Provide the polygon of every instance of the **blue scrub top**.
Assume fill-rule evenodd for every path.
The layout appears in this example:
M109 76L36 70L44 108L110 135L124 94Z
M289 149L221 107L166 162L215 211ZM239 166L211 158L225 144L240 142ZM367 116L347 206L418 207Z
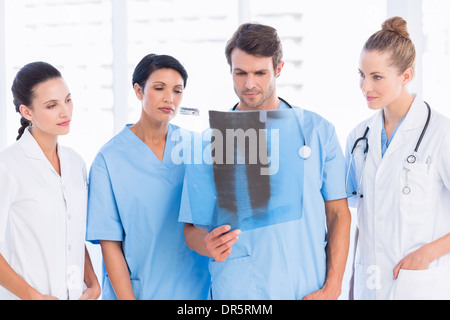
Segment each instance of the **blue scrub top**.
M95 244L102 240L122 241L124 255L128 265L134 293L137 299L207 299L209 290L210 278L207 268L208 258L199 255L186 246L183 231L184 224L178 221L182 188L185 170L183 164L177 165L172 162L171 152L176 143L171 138L173 134L178 134L177 126L169 125L163 162L159 160L147 145L130 130L128 125L99 151L90 169L87 229L87 240ZM103 299L116 299L115 293L104 269L103 276Z
M299 178L299 183L303 183L303 214L300 219L245 231L241 234L226 262L217 262L211 259L209 266L212 281L211 286L211 299L301 299L306 295L322 288L326 277L326 220L324 200L334 200L346 198L345 185L345 160L334 128L327 120L312 112L304 110L303 131L307 145L312 148L312 155L304 163L304 179ZM179 221L194 223L187 200L184 197ZM300 196L288 192L285 198ZM283 101L280 110L289 108ZM297 150L300 146L291 146Z

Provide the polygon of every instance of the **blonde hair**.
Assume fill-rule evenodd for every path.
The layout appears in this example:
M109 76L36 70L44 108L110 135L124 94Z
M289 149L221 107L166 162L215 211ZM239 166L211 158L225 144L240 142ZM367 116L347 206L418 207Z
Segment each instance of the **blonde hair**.
M415 69L416 50L407 29L407 23L402 17L393 17L386 20L382 25L382 29L374 34L369 38L364 46L364 51L377 51L382 53L387 52L391 52L391 58L392 66L394 66L402 73L409 68Z

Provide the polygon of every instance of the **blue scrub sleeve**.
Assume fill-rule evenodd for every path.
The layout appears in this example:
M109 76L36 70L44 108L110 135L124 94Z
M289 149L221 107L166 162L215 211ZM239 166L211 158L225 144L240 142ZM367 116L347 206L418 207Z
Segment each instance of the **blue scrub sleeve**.
M94 160L90 170L89 181L88 211L87 216L86 240L98 245L100 240L123 241L124 237L123 229L119 213L106 162L102 154L100 152Z
M182 191L181 203L178 222L190 223L193 223L192 213L191 210L189 197L188 192L186 177L184 177L184 179Z
M345 187L345 178L346 168L345 159L337 136L334 127L331 127L331 131L330 138L324 147L325 153L325 160L323 170L323 181L321 191L323 197L325 201L335 200L347 198Z

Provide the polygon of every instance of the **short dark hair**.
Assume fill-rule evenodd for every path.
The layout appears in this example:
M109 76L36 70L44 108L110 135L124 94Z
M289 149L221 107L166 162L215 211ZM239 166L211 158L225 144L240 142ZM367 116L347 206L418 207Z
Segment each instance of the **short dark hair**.
M280 38L279 37L275 28L265 25L253 23L245 23L238 28L232 37L227 43L225 53L229 65L232 66L231 57L232 51L236 48L238 48L249 54L262 57L272 57L274 68L275 70L283 57L283 50Z
M183 83L184 87L186 87L188 76L187 72L183 66L178 60L173 57L168 55L164 55L148 54L139 62L134 71L132 79L133 88L136 83L141 87L144 88L146 82L152 73L157 70L167 68L172 69L176 71L180 74L183 79Z
M13 102L16 112L20 112L20 106L23 105L27 106L28 108L32 108L32 101L35 97L35 93L34 91L37 85L52 79L62 78L61 72L48 63L39 61L30 63L22 67L14 78L11 89L13 96ZM31 122L26 119L22 115L21 122L21 126L18 131L19 135L15 140L19 140L26 128L31 125Z

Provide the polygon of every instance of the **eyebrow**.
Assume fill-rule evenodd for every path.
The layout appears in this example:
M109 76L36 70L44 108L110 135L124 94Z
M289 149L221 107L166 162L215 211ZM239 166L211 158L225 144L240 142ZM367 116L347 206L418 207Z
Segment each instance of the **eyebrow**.
M376 71L369 74L372 75L379 74L383 75L383 73L378 71ZM357 70L361 73L365 73L360 69Z
M155 81L151 83L154 84L160 84L165 85L167 84L161 81ZM176 85L174 86L176 87L178 86L183 87L183 84L178 84Z
M58 99L53 99L49 100L43 103L46 104L52 102L58 102ZM70 95L71 97L71 93L70 93L66 96L65 101Z
M248 72L240 68L236 68L235 67L234 72L238 71L236 72L243 72L248 73ZM263 72L267 72L270 70L268 69L260 69L262 70L257 70L251 73Z

